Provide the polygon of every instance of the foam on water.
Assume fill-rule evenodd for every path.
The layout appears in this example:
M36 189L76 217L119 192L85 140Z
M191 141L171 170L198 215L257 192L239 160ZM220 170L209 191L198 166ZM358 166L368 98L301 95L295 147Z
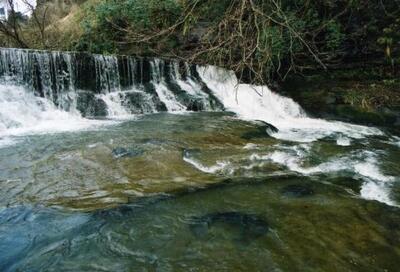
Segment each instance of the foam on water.
M395 177L391 176L384 175L380 170L378 166L378 162L377 158L375 154L369 151L365 152L364 151L366 159L363 162L357 163L354 166L354 171L364 177L364 182L361 189L361 196L367 199L371 200L375 200L394 206L399 206L396 202L391 199L390 195L391 193L390 186L396 179Z
M390 189L386 184L374 181L369 181L364 183L362 187L360 192L362 197L368 200L375 200L393 206L399 206L397 203L390 198Z
M351 140L349 138L341 136L340 135L337 139L337 145L342 146L350 146L351 144Z
M378 155L370 151L363 151L359 153L351 153L347 156L342 156L336 157L328 161L315 166L305 167L304 162L309 156L309 146L304 145L295 146L291 148L282 148L280 145L276 146L279 150L270 153L265 155L253 154L250 156L250 160L257 163L259 161L269 161L283 166L287 168L291 171L306 175L310 175L328 173L334 173L358 175L364 180L360 193L363 198L372 200L376 200L393 206L397 206L396 202L391 199L389 185L397 179L395 177L385 175L379 170Z
M16 139L12 139L8 137L4 137L6 138L0 138L0 148L6 147L11 145L15 145L17 142L17 140Z
M256 149L258 148L258 145L251 143L246 144L243 148L243 149L249 150Z
M196 168L197 169L205 173L214 174L220 172L224 170L230 165L229 162L221 161L217 161L215 165L211 166L204 166L203 164L196 160L195 159L184 156L183 159L186 162L190 164Z
M73 111L69 112L58 109L52 102L44 98L37 97L31 92L20 86L0 84L0 145L7 145L16 142L12 137L32 134L36 134L60 132L66 132L79 130L97 127L104 124L110 124L110 122L83 119L78 113Z
M369 151L365 151L363 156L365 158L363 162L354 164L354 168L355 172L356 172L363 176L371 179L385 182L394 181L395 177L387 176L381 173L379 168L378 166L378 162L377 158L375 154Z
M248 120L263 120L277 127L279 132L272 134L273 137L284 140L299 142L312 142L319 139L337 134L344 135L349 138L359 139L369 135L382 135L380 129L350 124L336 121L328 121L320 119L309 118L298 104L289 98L283 97L273 92L267 86L256 86L245 84L240 84L234 73L212 66L197 68L200 76L218 99L223 103L227 110L235 113L241 118Z

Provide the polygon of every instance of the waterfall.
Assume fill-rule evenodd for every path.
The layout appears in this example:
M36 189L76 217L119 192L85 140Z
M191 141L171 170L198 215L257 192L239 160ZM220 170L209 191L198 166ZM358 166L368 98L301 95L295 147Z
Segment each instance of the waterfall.
M0 48L0 84L24 85L26 90L36 97L46 99L57 109L87 117L100 117L119 118L139 114L167 111L171 112L227 110L234 112L242 118L250 120L262 120L276 126L279 131L274 133L274 137L284 140L307 142L333 135L339 144L349 143L351 138L356 139L369 135L381 135L378 129L338 122L330 122L323 120L309 118L298 104L289 98L283 97L271 91L268 87L240 84L233 72L211 66L204 67L191 65L180 61L123 56L108 56L69 52L56 52L32 50ZM6 116L4 109L9 107L4 106L2 114L3 128L6 121L13 119Z
M173 112L207 110L222 110L224 106L208 91L204 91L205 85L191 74L190 69L195 70L189 64L172 60L168 60L123 56L109 56L72 52L55 52L32 50L0 48L0 82L11 82L16 85L23 85L38 97L44 98L52 102L58 109L68 111L77 110L85 117L105 117L116 118L129 115L168 111Z

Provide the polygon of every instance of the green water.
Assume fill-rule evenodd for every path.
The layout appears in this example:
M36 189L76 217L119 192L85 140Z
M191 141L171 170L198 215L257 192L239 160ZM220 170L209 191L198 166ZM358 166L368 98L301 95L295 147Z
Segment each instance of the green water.
M148 115L95 130L72 133L48 134L21 137L17 144L0 149L0 271L397 271L400 258L400 197L399 175L400 149L385 136L371 137L352 141L351 146L338 146L335 140L327 138L312 143L304 144L278 140L268 136L262 126L237 119L227 113L197 113L183 115L161 114ZM376 184L378 189L363 195L366 183ZM283 163L270 155L285 156Z

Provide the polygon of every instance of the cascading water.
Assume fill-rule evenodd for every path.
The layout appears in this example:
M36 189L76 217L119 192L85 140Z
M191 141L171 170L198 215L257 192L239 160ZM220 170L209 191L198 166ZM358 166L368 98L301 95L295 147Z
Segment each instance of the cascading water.
M186 64L173 61L169 61L122 56L118 57L114 56L92 55L80 53L68 53L13 49L0 49L0 77L5 81L24 85L38 96L47 99L63 110L70 111L73 106L84 116L97 117L106 116L115 118L132 114L151 113L161 111L212 110L221 110L222 106L210 93L204 92L204 85L189 73L190 67ZM179 66L185 67L185 72L181 75ZM74 93L75 100L71 101L69 93Z
M12 49L0 49L0 143L6 144L14 140L14 136L43 132L68 131L96 126L105 122L86 119L83 117L106 117L110 119L120 119L139 114L160 112L205 111L225 110L236 113L239 118L252 121L261 120L274 125L279 130L268 134L281 141L291 143L290 147L280 143L268 154L255 154L248 159L252 162L257 163L273 162L303 175L312 175L317 173L349 171L364 179L361 195L369 199L375 199L391 205L398 205L391 199L387 184L397 182L397 178L381 173L379 162L382 152L350 152L345 155L307 167L303 163L310 156L312 144L322 139L333 141L339 146L351 146L354 141L360 141L372 136L385 136L381 130L374 128L318 119L309 118L298 104L292 100L272 92L266 86L255 86L239 83L233 72L211 66L205 67L192 66L185 63L169 60L139 58L123 56L110 56ZM221 158L225 162L214 167L198 167L202 171L213 168L207 173L222 171L224 167L232 167L232 163ZM186 161L197 167L200 163L185 157Z
M233 72L228 71L212 66L207 67L199 67L198 72L202 79L214 93L217 98L223 103L227 110L235 112L242 118L249 120L262 120L274 125L280 130L272 136L280 139L298 142L311 142L324 137L331 136L336 137L339 141L343 141L343 137L356 138L358 139L368 135L383 135L379 129L349 124L341 122L332 122L319 119L309 118L298 104L289 98L284 97L272 92L267 86L255 86L244 84L240 84Z
M158 59L151 59L95 55L15 49L0 49L0 81L2 98L1 135L14 135L15 130L9 128L11 120L19 119L18 113L30 118L37 117L36 121L45 120L30 111L34 108L38 112L48 113L50 117L53 110L70 116L72 121L79 119L77 127L81 127L80 115L87 117L105 117L118 119L130 117L134 114L152 113L162 111L211 110L223 109L217 100L201 90L202 86L190 75L184 75L179 72L180 63L173 61L165 61ZM25 122L21 121L17 124L21 131L30 131L30 127L35 123L30 120ZM13 101L7 94L14 88L21 98L13 97ZM20 107L12 107L16 103L27 105L28 112ZM48 107L40 109L44 102ZM182 64L189 71L189 66ZM14 85L25 86L16 88ZM22 101L29 102L30 106ZM184 83L187 78L188 84Z
M0 84L0 147L14 143L17 139L16 137L28 134L35 134L59 132L67 132L96 127L109 122L101 122L82 118L80 114L75 110L67 112L58 108L48 99L36 96L31 92L27 91L25 87L6 84Z

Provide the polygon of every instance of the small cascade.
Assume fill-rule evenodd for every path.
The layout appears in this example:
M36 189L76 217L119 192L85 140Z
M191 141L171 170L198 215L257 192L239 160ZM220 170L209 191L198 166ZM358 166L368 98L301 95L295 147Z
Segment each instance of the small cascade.
M58 108L49 100L45 98L36 96L31 92L22 86L0 84L0 147L8 142L13 143L15 139L11 139L10 137L20 136L28 134L35 134L59 132L67 132L95 127L106 123L104 122L82 118L77 111L67 112Z
M122 103L123 101L120 93L116 91L116 93L103 94L96 96L100 99L106 104L107 112L107 116L111 118L115 118L126 117L130 115L127 110L123 107Z
M342 122L311 118L307 116L300 106L290 98L283 97L273 92L266 86L254 86L240 83L233 72L211 66L206 67L197 67L198 73L202 80L214 94L223 104L227 110L236 113L239 118L251 121L260 120L273 125L278 130L265 132L274 137L284 142L290 142L290 145L278 144L273 147L277 150L264 155L252 154L249 159L258 163L272 162L293 172L308 176L322 174L349 172L363 180L360 193L361 197L366 199L375 200L394 206L398 206L391 193L391 185L398 180L396 177L387 175L381 169L380 162L384 154L381 150L372 150L367 152L363 150L340 155L329 159L316 166L306 167L312 155L311 150L314 143L320 140L327 140L336 145L344 147L351 146L353 142L363 142L371 136L385 137L384 133L376 128L357 125ZM208 169L197 168L203 171Z
M57 105L64 106L63 95L66 92L72 91L74 88L74 76L75 74L73 62L73 55L66 54L58 52L38 53L33 53L28 50L2 49L0 51L0 77L6 78L9 82L11 80L19 84L23 83L33 88L37 95L50 100Z
M358 139L371 135L383 135L379 129L370 127L356 125L340 122L317 119L310 118L305 114L300 105L289 98L281 96L273 92L266 86L256 86L245 84L240 84L234 73L230 71L212 66L207 67L198 67L198 72L203 81L219 100L223 103L227 110L234 112L241 118L249 120L262 120L277 127L279 132L272 133L274 137L283 140L298 142L312 142L325 137L332 136L336 137L340 143L340 137L345 136L349 138Z

